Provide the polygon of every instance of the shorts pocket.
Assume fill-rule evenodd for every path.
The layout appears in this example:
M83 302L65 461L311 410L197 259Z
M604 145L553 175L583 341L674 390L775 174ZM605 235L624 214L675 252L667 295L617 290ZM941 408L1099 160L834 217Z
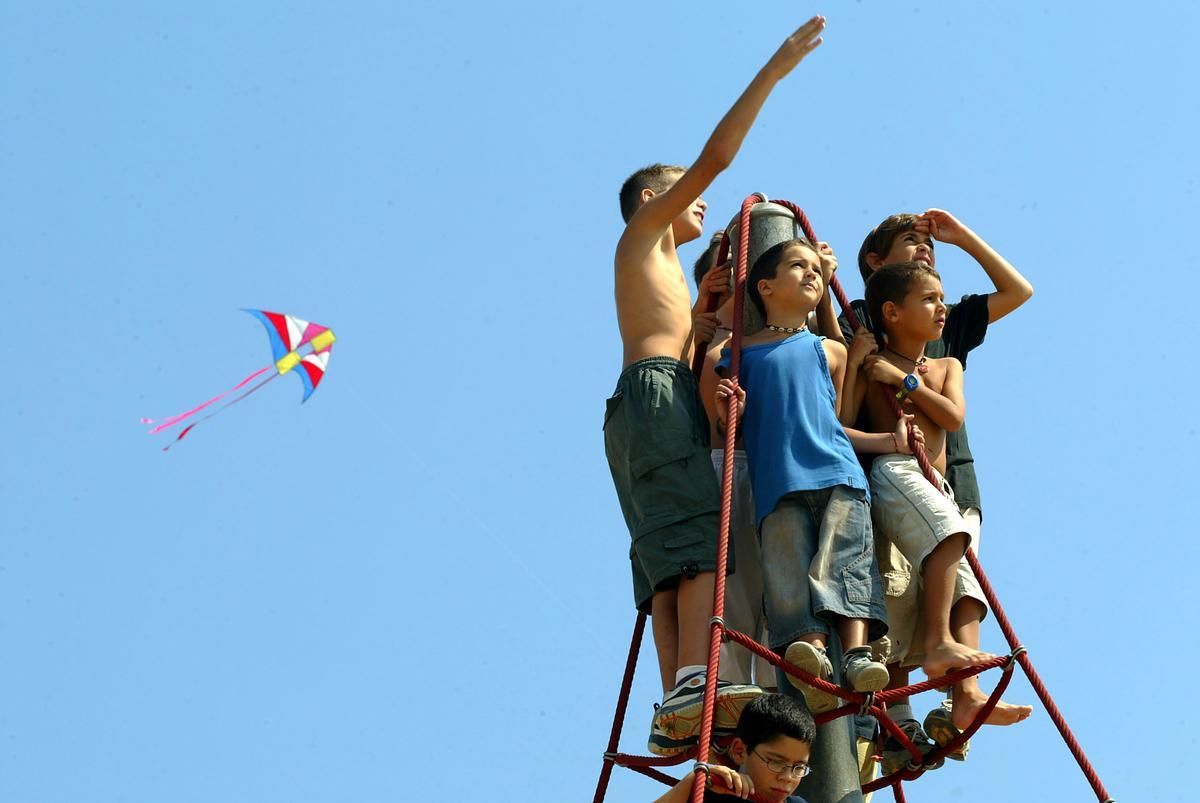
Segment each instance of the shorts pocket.
M617 390L615 394L606 400L605 405L605 412L603 422L602 429L607 429L609 422L619 407L623 396L623 391Z
M897 570L885 572L882 576L884 594L889 597L898 598L903 596L908 589L911 582L911 573Z

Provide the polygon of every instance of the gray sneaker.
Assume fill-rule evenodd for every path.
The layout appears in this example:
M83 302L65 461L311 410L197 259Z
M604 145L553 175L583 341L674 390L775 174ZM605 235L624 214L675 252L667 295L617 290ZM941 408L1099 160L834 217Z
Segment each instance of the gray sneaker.
M843 655L843 675L848 686L859 692L871 692L883 690L888 685L889 677L887 668L883 663L872 660L871 649L868 645L848 649Z
M784 657L786 661L821 679L832 682L832 667L825 650L805 641L797 641L788 646ZM811 713L818 714L832 710L840 706L842 702L841 698L816 688L786 673L787 680L803 693L806 702Z
M885 777L906 766L913 760L911 755L901 743L889 734L883 745L882 756L882 773ZM916 720L908 719L896 723L919 751L923 758L937 749L937 745L928 737ZM926 769L938 769L944 764L943 760Z

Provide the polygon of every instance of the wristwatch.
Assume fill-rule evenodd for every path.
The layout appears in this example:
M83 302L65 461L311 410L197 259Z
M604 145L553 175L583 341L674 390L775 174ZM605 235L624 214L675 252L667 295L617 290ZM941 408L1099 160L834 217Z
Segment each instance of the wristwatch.
M902 402L912 392L916 390L919 386L919 382L915 374L909 373L904 378L902 389L896 393L896 400Z

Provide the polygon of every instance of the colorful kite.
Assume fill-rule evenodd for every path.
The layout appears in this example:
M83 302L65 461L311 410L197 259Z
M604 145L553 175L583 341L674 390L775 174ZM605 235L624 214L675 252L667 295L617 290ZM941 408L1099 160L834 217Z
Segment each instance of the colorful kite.
M275 360L275 364L255 371L229 390L184 413L165 419L156 420L141 418L141 424L155 424L148 434L156 434L188 418L243 387L264 373L274 369L274 373L205 417L188 425L163 451L167 450L191 431L194 427L250 395L278 376L293 372L301 379L305 391L302 401L307 401L324 377L332 345L336 338L330 328L307 322L294 316L252 309L244 310L256 317L265 327L271 342Z

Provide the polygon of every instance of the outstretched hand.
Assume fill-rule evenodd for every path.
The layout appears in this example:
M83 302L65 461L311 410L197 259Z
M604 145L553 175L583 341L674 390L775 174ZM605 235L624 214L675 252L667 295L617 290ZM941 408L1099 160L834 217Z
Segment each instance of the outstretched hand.
M826 21L824 17L819 15L813 17L798 29L785 41L771 58L763 70L776 80L782 79L806 56L822 43L821 33L824 29Z
M961 247L970 232L968 228L947 211L935 208L931 208L918 217L913 226L913 230L927 234L934 240Z

